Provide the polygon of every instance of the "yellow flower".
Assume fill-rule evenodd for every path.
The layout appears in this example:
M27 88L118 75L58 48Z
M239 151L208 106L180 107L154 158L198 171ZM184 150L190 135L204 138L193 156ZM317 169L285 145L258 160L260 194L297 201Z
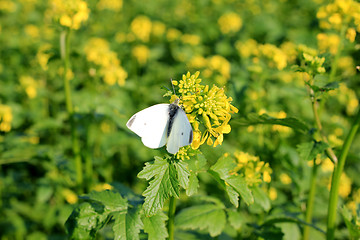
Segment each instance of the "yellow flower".
M91 190L96 191L100 191L98 192L102 191L107 190L112 190L113 188L114 187L107 183L100 183L96 184L95 186L93 186Z
M130 27L132 32L137 38L144 42L148 42L150 38L150 34L152 29L152 23L150 19L148 17L144 16L140 15L142 16L137 16L131 23Z
M81 23L87 21L90 11L88 7L86 2L82 0L50 0L50 9L46 12L47 18L53 18L59 21L62 26L68 27L76 30L80 28Z
M11 123L13 119L12 110L9 106L0 104L0 132L9 132L11 129Z
M121 10L123 5L123 1L121 0L102 0L98 1L97 5L96 5L99 10L109 9L110 10L117 11Z
M277 199L277 192L276 188L270 187L268 194L270 199L273 201L276 199Z
M292 179L285 173L281 173L280 176L280 180L283 184L287 185L292 183Z
M0 11L9 12L15 12L17 7L15 1L7 0L0 0Z
M221 16L218 21L218 24L222 33L225 34L236 32L240 30L242 26L242 21L241 17L237 14L232 12L228 13L227 13Z
M73 204L77 203L78 199L78 196L71 190L66 188L62 190L62 194L68 203Z
M49 44L45 44L41 46L40 46L37 53L36 57L41 67L44 71L48 70L48 67L47 65L49 58L50 60L51 54L47 52L53 47Z
M343 172L340 178L339 194L342 198L346 198L351 192L351 186L352 182L350 178L344 173Z
M140 65L145 65L149 57L150 53L150 51L148 47L144 45L136 45L132 50L132 55L136 58Z
M156 22L153 22L152 29L152 34L155 36L161 36L165 33L166 29L166 25L163 23L158 21L154 21Z
M188 115L190 123L192 123L194 130L194 139L192 145L193 149L197 149L202 144L206 142L208 145L212 145L215 147L222 144L223 140L223 134L227 134L232 130L228 123L231 118L230 113L234 113L238 111L231 103L232 99L226 96L223 88L219 88L213 84L212 89L207 85L201 85L201 79L198 78L200 72L196 72L193 76L189 73L183 75L182 79L178 81L174 80L173 83L178 89L180 96L180 103L184 108L185 111ZM211 139L215 137L215 141Z
M200 42L200 37L196 35L189 34L185 34L181 36L181 41L186 44L193 45L198 45Z
M238 151L234 153L235 160L236 158L237 167L233 171L232 169L232 174L238 174L244 177L248 185L252 186L256 186L263 182L267 182L267 183L271 182L271 176L272 170L269 165L269 164L262 161L260 161L259 157L248 154L250 153L240 152Z
M348 30L347 28L346 37L350 42L354 42L355 40L356 34L356 30L353 28L349 28Z
M85 46L84 50L88 61L92 62L100 67L99 73L101 77L103 77L105 83L109 85L113 85L117 83L121 86L125 85L125 80L127 77L127 72L121 67L120 62L115 52L111 51L108 43L105 39L99 38L91 38Z
M32 24L29 24L25 26L25 33L29 36L33 38L38 38L40 36L40 32L38 27Z
M21 85L25 90L26 93L31 100L37 96L37 91L36 89L38 85L37 83L32 77L28 76L21 76L19 80Z
M169 28L171 29L168 29L166 36L167 40L171 42L176 40L180 38L182 34L180 31L174 28Z
M340 42L340 39L338 35L336 34L331 34L319 33L317 36L318 45L320 50L320 52L324 52L329 51L331 54L335 55L337 53Z

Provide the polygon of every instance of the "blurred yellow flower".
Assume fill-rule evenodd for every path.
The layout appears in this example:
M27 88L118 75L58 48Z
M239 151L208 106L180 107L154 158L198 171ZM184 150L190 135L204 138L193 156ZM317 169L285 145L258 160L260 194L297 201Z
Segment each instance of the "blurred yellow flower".
M19 80L22 87L23 88L24 88L27 95L31 100L37 96L37 90L36 90L38 86L37 82L30 76L21 76Z
M136 45L132 50L132 54L137 60L140 65L145 65L150 55L150 51L148 47L144 45Z
M99 10L109 9L108 10L118 11L121 10L123 5L123 1L121 0L99 0L96 6Z
M197 35L189 34L185 34L181 36L181 41L186 44L193 45L198 45L200 42L200 37Z
M91 190L100 192L101 191L108 190L112 190L113 188L113 186L107 183L99 183L97 184L91 188Z
M169 28L171 29L168 29L166 36L167 40L171 42L177 40L178 38L179 40L182 34L180 31L174 28Z
M273 201L276 199L277 199L277 192L276 188L272 187L270 187L268 191L269 198Z
M260 161L259 157L248 154L250 153L236 151L238 152L233 153L237 163L237 167L232 171L232 174L238 174L244 177L246 181L249 186L256 186L263 182L267 182L267 183L271 182L271 176L272 170L269 165L269 164L262 161Z
M331 34L319 33L317 36L318 46L321 53L328 51L332 54L334 55L337 53L340 42L340 39L338 35L336 34Z
M11 123L13 119L12 110L9 106L1 104L0 105L0 132L9 132L11 129Z
M237 14L232 12L222 15L218 20L218 24L220 28L220 31L224 34L232 33L236 32L240 30L242 26L242 21L241 17Z
M280 180L283 184L288 185L292 183L292 179L285 173L281 173L280 176Z
M351 192L351 190L352 180L343 172L340 178L339 195L343 198L344 198L348 197ZM328 189L330 190L331 184L331 180L328 185Z
M7 0L0 0L0 11L9 12L15 12L17 8L15 1Z
M333 172L334 166L333 162L328 158L326 158L326 159L322 161L321 166L322 171L327 172Z
M49 4L50 7L46 13L48 18L53 18L59 21L62 26L68 27L75 30L79 29L82 23L87 21L89 16L90 11L88 7L86 2L82 0L50 0Z
M26 34L32 38L38 38L40 36L40 32L38 27L32 24L29 24L25 26L25 30L24 28Z
M142 16L138 16L131 22L130 27L131 30L137 38L144 42L148 42L149 41L152 28L152 23L150 19L148 17L141 15Z
M349 28L348 30L347 28L346 37L350 42L354 42L355 40L356 34L356 30L353 28Z
M166 25L163 23L158 21L154 21L152 27L152 33L153 35L158 37L163 35L165 33L166 29Z
M77 193L76 195L72 190L66 188L62 190L62 194L65 199L68 203L73 204L77 203L78 199Z
M44 71L48 70L48 65L47 67L48 61L52 55L52 54L49 53L49 50L53 47L49 44L42 44L44 45L40 46L36 55L36 58L41 67Z
M113 85L117 83L121 86L125 85L125 80L127 77L127 72L121 67L120 62L115 52L111 51L109 44L105 39L99 38L91 38L85 46L84 49L88 62L92 62L100 67L99 72L100 76L103 77L104 82L109 85Z

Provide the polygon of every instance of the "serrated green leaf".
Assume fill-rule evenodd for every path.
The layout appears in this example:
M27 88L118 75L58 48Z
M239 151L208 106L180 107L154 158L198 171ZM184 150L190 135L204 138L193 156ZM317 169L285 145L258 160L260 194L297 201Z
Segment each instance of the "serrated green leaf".
M242 176L238 175L237 176L233 175L225 179L224 178L225 182L235 189L240 195L246 204L249 205L253 203L254 201L253 195L252 194L246 183L245 179Z
M177 176L180 186L184 188L185 189L187 189L189 182L189 178L190 172L189 172L187 163L180 161L174 163L177 172Z
M159 157L155 156L155 160L152 162L147 162L144 167L143 170L138 173L138 177L141 178L145 178L143 179L149 180L158 174L162 174L168 167L168 163L166 159L163 159Z
M105 225L109 218L109 214L104 213L104 208L101 204L93 203L86 202L81 204L72 212L70 216L67 220L65 224L68 234L69 239L95 239L96 234L98 230L99 230Z
M120 193L108 190L105 191L99 192L94 191L87 195L84 196L94 201L96 201L104 205L105 206L105 210L113 212L114 211L124 211L127 209L128 203L127 205L127 200L121 197Z
M190 172L189 179L189 183L187 188L186 189L186 194L189 196L196 194L198 190L199 184L198 178L197 177L198 173L202 171L206 171L206 165L207 161L203 154L199 152L196 156L190 159L183 161L188 164L189 174Z
M143 207L146 216L150 216L155 215L157 211L163 207L165 200L172 196L177 197L179 196L179 182L177 178L177 172L174 165L170 163L165 159L156 158L154 162L150 164L147 163L145 167L138 175L138 177L148 179L153 178L150 182L148 187L143 193L145 200Z
M142 216L142 221L144 225L144 232L148 234L148 239L151 240L157 240L166 239L168 236L168 234L166 226L166 222L168 218L164 213L160 211L159 213L150 217Z
M218 236L223 230L225 226L226 220L226 216L223 208L218 205L208 204L199 205L188 208L183 210L176 216L175 220L175 224L178 228L185 229L192 229L207 230L212 237Z
M128 210L127 214L123 213L117 213L113 214L114 222L113 228L114 234L114 239L119 240L139 240L139 236L140 230L141 229L143 228L143 224L140 217L140 212L141 208L132 208Z
M241 227L244 223L244 220L240 213L238 212L234 209L227 209L228 221L233 228L237 230L241 228Z
M197 176L195 172L190 172L189 181L189 182L188 186L186 190L186 194L189 196L191 196L197 193L199 185L199 182Z
M254 197L254 201L262 207L266 212L270 210L271 206L271 203L269 198L265 192L260 188L259 187L255 187L251 189Z
M238 175L230 175L230 171L236 167L236 163L231 157L223 156L212 166L209 172L226 190L232 204L236 207L238 207L238 197L240 193L240 195L246 204L251 205L254 201L254 200L250 190L247 185L245 180L242 176Z
M269 115L265 114L259 115L255 113L251 113L245 118L232 120L232 124L234 125L245 126L261 124L281 125L284 126L289 127L301 133L306 134L307 134L310 129L305 123L298 119L293 117L284 118L282 119L270 117Z
M320 142L315 141L313 142L307 142L297 145L297 150L299 154L301 159L306 160L311 160L315 159L317 155L324 152L327 147L328 149L328 144L325 143L320 141Z

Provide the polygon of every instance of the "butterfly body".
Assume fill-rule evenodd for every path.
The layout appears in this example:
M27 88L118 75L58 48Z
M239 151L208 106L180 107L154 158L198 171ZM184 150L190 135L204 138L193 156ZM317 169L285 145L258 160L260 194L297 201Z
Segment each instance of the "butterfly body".
M177 102L170 104L158 104L145 109L133 115L126 124L128 128L141 137L143 144L151 149L159 148L167 144L167 151L172 154L177 153L180 147L182 147L191 144L193 135L192 129L186 114L182 108L177 105Z

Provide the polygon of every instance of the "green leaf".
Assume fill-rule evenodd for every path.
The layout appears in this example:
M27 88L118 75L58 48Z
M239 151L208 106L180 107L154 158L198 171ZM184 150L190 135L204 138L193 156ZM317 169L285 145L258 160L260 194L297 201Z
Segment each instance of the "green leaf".
M126 214L118 212L113 215L114 221L113 227L114 235L114 239L119 240L138 240L139 238L140 229L142 229L143 225L140 216L141 207L137 208L130 208Z
M317 155L324 152L326 148L330 147L325 143L321 141L320 142L314 141L312 142L307 142L297 145L297 150L302 160L311 160L315 159Z
M282 232L281 228L274 226L266 226L261 229L261 231L257 232L256 235L260 236L262 239L267 240L276 240L283 239L284 234Z
M343 206L340 211L343 217L347 228L351 237L351 239L360 239L360 230L359 226L356 225L356 221L349 210L344 206Z
M184 188L185 189L187 189L189 184L189 178L190 172L189 172L187 163L186 163L182 161L174 162L177 173L177 175L180 186Z
M189 181L188 185L186 189L186 194L189 196L196 194L198 190L199 184L199 182L197 176L199 172L206 171L206 166L207 161L206 159L202 153L198 153L196 156L188 160L183 161L187 163L190 175L189 176Z
M68 219L65 224L68 234L69 239L95 239L97 231L103 227L109 219L109 214L104 212L104 208L101 204L93 203L86 202L79 205L72 213Z
M306 134L308 133L310 129L305 123L298 119L293 117L283 118L284 119L274 118L266 114L259 115L255 113L251 113L246 117L247 118L231 120L233 125L246 126L260 124L282 125L283 126L289 127L301 133Z
M224 179L226 183L227 183L232 187L239 193L246 204L249 205L253 203L254 201L253 195L252 194L246 183L245 179L241 176L239 175L235 176L235 175L233 176L229 176L228 178Z
M126 210L128 206L127 201L126 199L122 198L122 196L118 193L114 191L106 190L107 191L98 192L94 191L89 194L84 196L84 198L87 198L91 200L96 201L104 205L106 211L111 211L109 212L118 211L122 211Z
M163 207L165 200L172 196L177 197L179 196L179 182L177 178L177 172L174 165L169 163L166 159L155 157L155 161L152 163L146 163L145 167L138 175L138 177L148 179L154 178L150 182L148 187L143 193L145 200L143 207L146 216L150 216L155 215L157 211Z
M251 189L253 194L255 203L259 204L266 212L270 210L271 206L271 204L270 200L267 195L261 188L257 187L254 187Z
M244 223L245 222L244 219L239 212L234 209L227 209L228 221L233 228L237 230L241 228L241 227Z
M225 226L226 220L226 216L224 210L221 206L217 205L209 204L205 204L203 205L199 205L184 209L176 216L175 220L175 224L178 228L185 229L190 229L194 230L197 229L202 230L206 230L209 232L210 236L214 237L220 235L223 230Z
M239 193L245 203L249 205L253 203L254 199L250 190L247 185L246 181L242 176L238 175L230 175L230 171L234 169L236 165L235 161L230 157L224 156L219 159L211 168L209 172L226 190L232 204L236 207L238 207L238 195Z
M168 234L165 221L166 222L168 218L164 213L160 211L159 213L150 217L142 216L142 221L144 225L144 230L148 235L148 239L151 240L157 240L166 239L168 236Z

